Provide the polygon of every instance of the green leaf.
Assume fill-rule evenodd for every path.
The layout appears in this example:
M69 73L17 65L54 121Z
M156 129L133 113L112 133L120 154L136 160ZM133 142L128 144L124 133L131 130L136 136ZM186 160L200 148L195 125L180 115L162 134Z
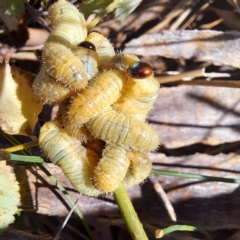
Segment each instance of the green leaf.
M1 0L0 3L0 9L2 9L5 13L5 14L9 15L14 16L17 18L21 18L25 10L24 2L25 3L28 1L26 0Z
M1 161L0 164L0 233L1 233L6 230L7 230L9 224L13 223L14 221L14 217L13 215L17 213L18 207L17 209L17 204L19 204L20 198L18 181L17 183L15 176L11 171L11 167L6 165L6 161Z
M140 4L142 0L125 0L122 4L118 6L115 12L115 19L120 22L122 21L137 8Z
M86 19L90 14L96 13L98 15L102 15L105 11L105 9L115 0L85 0L80 6L80 11L84 13Z

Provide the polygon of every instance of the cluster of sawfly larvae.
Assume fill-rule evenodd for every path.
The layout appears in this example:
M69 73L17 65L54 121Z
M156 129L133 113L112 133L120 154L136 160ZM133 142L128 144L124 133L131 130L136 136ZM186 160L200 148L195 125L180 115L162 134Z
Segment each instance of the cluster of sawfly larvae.
M43 65L33 84L33 90L38 99L44 103L59 104L59 110L56 119L45 123L41 129L39 139L39 144L46 156L55 164L59 166L77 191L88 196L96 196L114 192L122 184L127 188L137 185L146 179L150 173L152 165L150 160L146 153L154 150L158 147L159 141L158 133L145 122L145 118L158 96L159 82L154 78L153 71L150 65L141 61L135 55L120 53L116 55L110 42L98 32L92 32L88 34L83 15L71 4L64 0L59 0L48 8L53 29L43 49L42 56Z

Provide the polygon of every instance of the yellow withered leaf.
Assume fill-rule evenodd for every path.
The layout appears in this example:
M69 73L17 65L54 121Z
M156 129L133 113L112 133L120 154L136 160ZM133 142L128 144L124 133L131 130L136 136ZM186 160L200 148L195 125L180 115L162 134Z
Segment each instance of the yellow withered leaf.
M11 171L11 167L6 165L6 161L0 161L0 233L4 231L8 228L8 225L14 222L14 217L13 215L17 213L18 207L17 209L17 204L19 204L20 198L19 190L19 186L15 176Z
M42 104L38 102L34 95L31 87L31 83L32 77L30 73L27 73L20 69L15 66L10 67L8 63L1 63L0 66L0 125L3 131L9 134L15 134L31 136L33 131L34 126L38 119L38 115L42 109Z

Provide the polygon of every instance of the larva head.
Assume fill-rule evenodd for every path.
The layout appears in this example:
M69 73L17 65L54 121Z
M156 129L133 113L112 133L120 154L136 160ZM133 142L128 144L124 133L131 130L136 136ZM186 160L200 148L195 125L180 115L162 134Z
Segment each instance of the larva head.
M140 79L145 79L149 77L153 74L153 70L151 66L147 63L142 61L137 61L139 62L135 62L128 68L127 72L130 76L131 78Z
M94 44L88 41L84 41L82 42L77 46L83 47L90 50L96 51L96 48Z

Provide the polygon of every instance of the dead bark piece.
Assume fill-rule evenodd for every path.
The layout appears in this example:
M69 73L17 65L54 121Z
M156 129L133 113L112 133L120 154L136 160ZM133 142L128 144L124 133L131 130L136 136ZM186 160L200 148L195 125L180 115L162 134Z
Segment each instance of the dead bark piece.
M159 92L159 97L148 117L148 121L153 124L159 135L163 145L168 148L176 148L198 143L213 145L240 140L239 130L240 132L240 103L239 90L234 88L199 86L177 86L179 87L161 88Z
M163 56L168 58L172 58L176 59L181 58L187 59L194 58L198 61L204 61L209 62L215 65L222 66L224 65L233 67L238 68L240 67L240 63L239 59L236 54L240 51L240 33L235 31L231 31L225 32L210 30L184 30L180 31L165 31L161 34L145 34L138 38L133 40L126 44L125 52L126 52L138 55L149 56Z

